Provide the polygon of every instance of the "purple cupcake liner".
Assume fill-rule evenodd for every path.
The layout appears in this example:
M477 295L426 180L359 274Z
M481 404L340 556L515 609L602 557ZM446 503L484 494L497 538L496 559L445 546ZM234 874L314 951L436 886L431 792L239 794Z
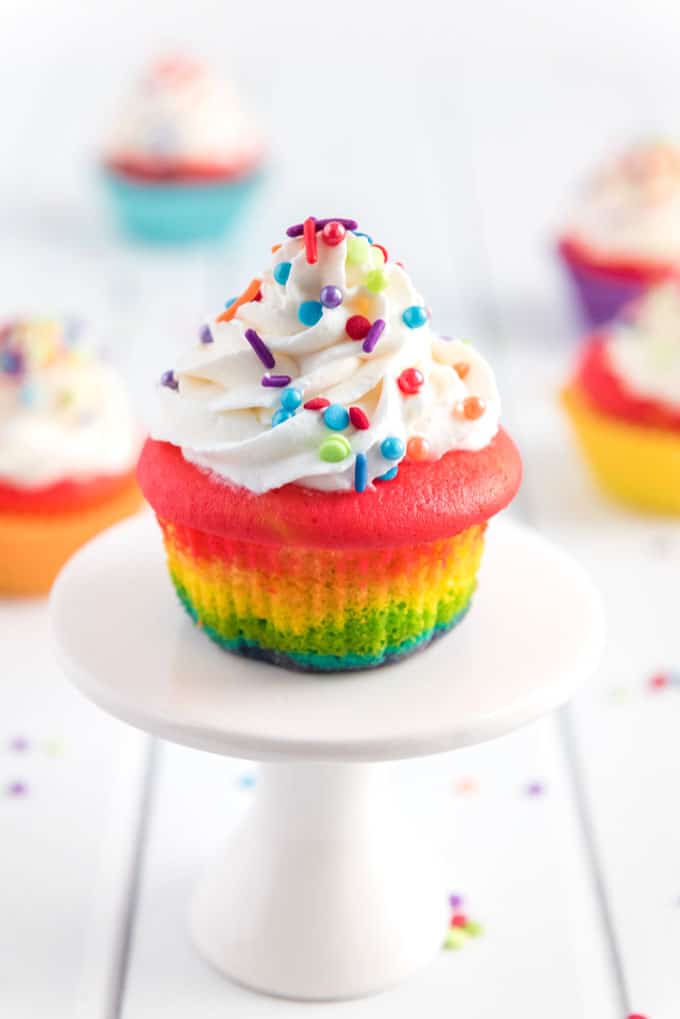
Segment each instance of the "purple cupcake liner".
M626 304L639 298L648 285L641 281L614 275L608 276L600 270L595 272L585 266L563 259L563 264L569 276L572 288L587 328L596 328L610 321L618 315Z

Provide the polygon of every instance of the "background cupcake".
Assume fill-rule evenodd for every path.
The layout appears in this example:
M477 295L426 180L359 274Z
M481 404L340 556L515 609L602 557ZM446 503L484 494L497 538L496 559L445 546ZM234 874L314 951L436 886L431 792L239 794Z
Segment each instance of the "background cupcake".
M144 241L175 242L220 238L236 222L253 191L263 156L263 141L252 117L245 113L230 86L197 61L173 56L153 64L122 105L105 147L104 162L106 181L121 223L129 234Z
M171 575L183 605L210 637L231 651L316 671L371 667L405 655L453 627L467 612L476 582L486 520L512 500L520 480L519 457L510 439L499 428L500 403L491 369L470 345L441 338L431 329L428 311L404 269L351 220L309 220L291 227L283 243L274 245L272 265L217 317L202 327L194 347L163 379L162 414L140 461L139 479L163 529Z
M565 405L589 463L597 479L609 493L636 507L666 513L680 513L680 282L669 281L652 289L619 320L584 346L573 381L564 392Z
M98 358L84 345L77 322L17 319L0 327L0 594L33 594L47 591L61 566L77 547L104 528L136 510L142 501L133 475L141 442L123 385L111 367Z
M559 239L559 251L587 322L592 325L604 323L616 315L626 302L637 297L646 288L680 267L680 149L667 142L650 142L635 147L606 165L589 180Z

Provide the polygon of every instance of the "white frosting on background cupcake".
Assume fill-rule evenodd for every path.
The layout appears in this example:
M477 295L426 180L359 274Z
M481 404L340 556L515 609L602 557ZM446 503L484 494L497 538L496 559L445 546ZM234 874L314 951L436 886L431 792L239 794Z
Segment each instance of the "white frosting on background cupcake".
M626 317L612 327L607 343L608 358L612 369L631 391L640 397L660 402L680 412L680 282L670 281L652 289L637 302Z

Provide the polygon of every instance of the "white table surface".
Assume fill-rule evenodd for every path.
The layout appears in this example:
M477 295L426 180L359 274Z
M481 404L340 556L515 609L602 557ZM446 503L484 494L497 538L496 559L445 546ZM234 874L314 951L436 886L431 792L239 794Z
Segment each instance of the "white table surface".
M443 331L468 335L492 356L505 398L505 419L525 455L526 481L514 512L582 559L605 594L609 647L597 676L566 711L491 744L399 766L412 810L434 812L453 846L449 881L485 934L405 985L370 1000L304 1008L310 1017L469 1019L623 1019L634 1011L652 1019L676 1019L680 1013L680 815L678 811L680 688L651 692L647 681L656 671L680 666L680 529L677 524L642 520L608 505L592 487L562 421L555 393L568 368L576 326L547 247L552 222L577 170L619 138L674 127L678 75L674 5L655 0L637 20L620 3L548 5L538 3L453 5L446 15L430 0L402 17L380 5L346 4L353 30L327 37L330 13L323 5L265 3L260 18L210 2L91 5L35 3L29 12L8 0L0 41L0 93L5 155L0 165L0 312L72 310L95 320L116 361L128 375L141 413L148 413L152 382L205 312L220 306L255 270L282 228L311 211L355 215L411 270ZM252 995L221 980L192 951L184 925L188 894L205 850L227 834L249 802L256 767L152 741L97 711L69 687L56 667L47 638L44 602L0 605L0 1014L17 1019L186 1019L298 1015L301 1006ZM240 241L227 251L158 252L126 248L107 232L86 161L119 80L151 50L186 39L239 74L270 122L275 154L269 183ZM345 48L341 70L328 54Z

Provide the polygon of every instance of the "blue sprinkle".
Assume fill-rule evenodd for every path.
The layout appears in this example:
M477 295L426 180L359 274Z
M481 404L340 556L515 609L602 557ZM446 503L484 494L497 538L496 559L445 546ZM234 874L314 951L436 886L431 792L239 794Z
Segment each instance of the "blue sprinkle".
M273 270L273 276L276 282L283 286L287 283L291 271L292 265L290 262L284 261L278 263Z
M281 408L281 409L276 410L272 417L272 427L275 427L280 424L291 418L293 415L285 409Z
M304 302L299 306L298 313L298 317L302 324L310 327L316 325L321 318L323 313L323 307L319 301L310 300Z
M421 306L411 306L406 308L402 314L402 321L411 329L422 327L427 321L428 316L425 308Z
M366 233L354 230L356 231L353 231L354 235L358 237L362 237L366 238L369 244L373 244L373 238Z
M400 460L404 455L405 449L403 441L399 438L391 435L383 440L380 447L381 453L387 460Z
M299 389L292 387L288 387L282 391L280 399L281 405L283 409L289 412L293 412L302 404L302 395Z
M236 301L237 299L236 297L232 297L227 301L225 303L225 310L230 308Z
M348 426L350 420L348 411L341 404L332 404L324 410L323 417L325 425L330 429L336 431L340 431L344 429Z
M377 481L388 481L393 479L397 475L398 471L398 466L395 465L382 475L374 479Z
M31 406L35 404L37 399L38 393L37 387L33 384L29 382L25 382L20 388L19 393L19 398L22 405L27 406Z
M356 491L360 493L365 491L368 479L367 474L367 459L365 453L357 453L355 460L354 485Z

